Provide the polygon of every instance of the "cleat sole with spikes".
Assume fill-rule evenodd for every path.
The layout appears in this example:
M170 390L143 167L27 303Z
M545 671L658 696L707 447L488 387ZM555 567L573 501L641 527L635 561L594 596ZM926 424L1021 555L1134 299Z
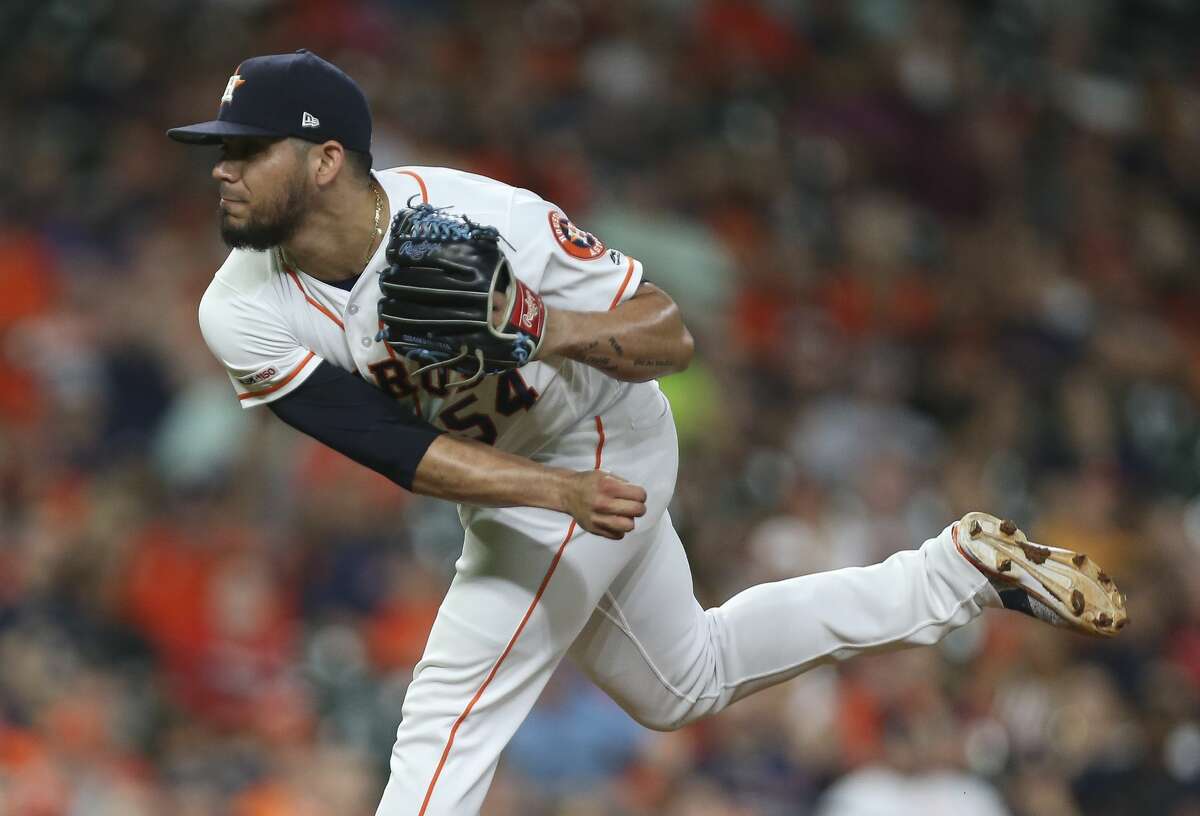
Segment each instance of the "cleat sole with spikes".
M1037 601L1052 614L1052 622L1085 634L1100 637L1114 637L1129 623L1125 598L1111 578L1085 554L1030 542L1014 522L978 512L972 512L963 517L954 531L956 545L965 558L984 573L996 587L1007 607L1014 590L1020 590ZM1026 612L1029 603L1021 606Z

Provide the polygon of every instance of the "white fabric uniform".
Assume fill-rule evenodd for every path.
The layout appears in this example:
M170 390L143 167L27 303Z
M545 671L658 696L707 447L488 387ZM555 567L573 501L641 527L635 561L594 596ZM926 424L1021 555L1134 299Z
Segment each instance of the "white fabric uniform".
M416 365L397 358L377 339L377 271L385 264L383 246L349 293L282 265L278 254L234 251L218 272L199 306L202 331L210 348L226 367L243 406L260 405L282 397L301 384L321 360L355 372L397 398L409 400L433 424L545 463L578 470L602 467L648 489L648 514L619 543L589 535L563 514L532 508L459 508L466 535L462 555L406 697L391 764L392 774L378 811L381 816L475 815L482 804L501 751L536 700L557 663L567 654L638 721L655 729L673 729L816 665L871 650L932 643L998 600L985 579L954 550L948 529L920 549L899 553L878 566L823 573L751 588L719 608L704 611L694 599L687 559L666 510L676 482L677 446L670 408L656 383L624 384L576 361L539 361L455 393L438 376L409 376ZM558 209L534 194L478 176L445 168L405 167L377 173L394 213L413 197L497 227L514 249L507 249L516 275L542 295L550 309L605 310L632 296L641 282L642 265L574 227Z

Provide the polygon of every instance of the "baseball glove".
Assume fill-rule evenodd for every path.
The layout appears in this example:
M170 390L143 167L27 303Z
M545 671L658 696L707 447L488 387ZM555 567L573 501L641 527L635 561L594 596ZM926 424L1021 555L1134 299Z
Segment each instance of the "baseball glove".
M388 266L380 275L381 298L378 309L382 340L408 358L424 363L414 374L445 366L468 376L450 384L450 388L471 385L484 376L518 367L536 358L545 330L545 308L540 296L516 278L500 246L501 237L494 227L479 225L463 216L452 215L424 203L401 210L392 221L386 254Z

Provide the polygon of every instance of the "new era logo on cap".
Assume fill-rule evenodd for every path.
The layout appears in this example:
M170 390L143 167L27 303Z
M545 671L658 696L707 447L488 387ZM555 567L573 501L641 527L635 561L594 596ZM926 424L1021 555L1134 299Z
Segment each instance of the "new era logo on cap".
M317 128L320 126L320 122L318 118L307 112L303 112L301 125L305 128Z

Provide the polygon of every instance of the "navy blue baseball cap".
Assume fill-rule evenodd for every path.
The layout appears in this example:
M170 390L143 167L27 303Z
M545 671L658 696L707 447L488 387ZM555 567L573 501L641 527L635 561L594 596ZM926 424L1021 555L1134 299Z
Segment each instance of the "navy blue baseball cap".
M366 153L370 151L372 123L368 103L359 85L338 67L304 48L294 53L254 57L243 62L229 79L222 96L217 119L167 130L167 135L177 141L193 144L215 144L227 137L245 136L276 137L292 136L317 143L335 139L347 149Z

